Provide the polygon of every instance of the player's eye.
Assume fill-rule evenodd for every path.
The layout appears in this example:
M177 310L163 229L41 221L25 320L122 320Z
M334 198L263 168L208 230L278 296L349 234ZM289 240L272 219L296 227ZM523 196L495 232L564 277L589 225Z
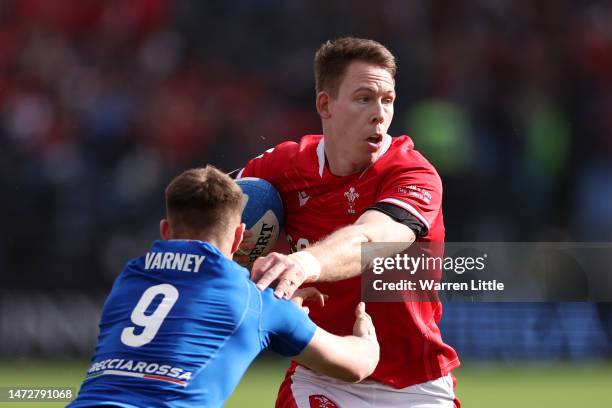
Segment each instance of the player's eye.
M386 97L388 98L383 98L382 102L385 104L392 104L394 102L394 98L390 97Z
M370 97L365 95L361 95L356 97L356 100L361 103L366 103L370 101Z

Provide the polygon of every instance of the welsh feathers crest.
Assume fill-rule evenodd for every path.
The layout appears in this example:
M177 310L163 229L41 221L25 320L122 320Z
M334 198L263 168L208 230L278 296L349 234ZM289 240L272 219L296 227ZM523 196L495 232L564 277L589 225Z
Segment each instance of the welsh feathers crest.
M355 214L355 201L358 197L359 199L359 194L356 190L355 187L350 187L344 194L348 201L348 207L347 212L350 214Z

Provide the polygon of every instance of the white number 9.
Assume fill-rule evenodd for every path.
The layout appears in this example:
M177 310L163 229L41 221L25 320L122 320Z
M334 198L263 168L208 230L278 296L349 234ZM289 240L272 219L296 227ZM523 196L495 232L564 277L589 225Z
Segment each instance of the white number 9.
M144 327L142 333L137 335L134 334L135 327L128 327L124 328L121 334L121 341L128 346L139 347L151 342L157 333L161 325L175 303L178 299L179 295L178 290L173 286L169 284L161 284L155 286L149 287L143 294L133 310L131 316L131 321L136 325ZM158 295L163 295L163 298L151 315L145 315L145 312L153 300Z

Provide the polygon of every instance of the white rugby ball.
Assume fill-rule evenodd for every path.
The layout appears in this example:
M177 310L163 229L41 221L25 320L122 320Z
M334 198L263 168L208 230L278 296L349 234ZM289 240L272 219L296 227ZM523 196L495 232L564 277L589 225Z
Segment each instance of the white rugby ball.
M248 263L242 266L250 268L256 259L269 253L275 245L282 227L284 218L284 212L281 198L278 192L271 183L263 179L251 177L247 177L236 180L243 193L243 201L242 222L246 224L246 229L252 232L251 237L245 240L256 244L253 249L246 253L239 253L242 255L249 255Z

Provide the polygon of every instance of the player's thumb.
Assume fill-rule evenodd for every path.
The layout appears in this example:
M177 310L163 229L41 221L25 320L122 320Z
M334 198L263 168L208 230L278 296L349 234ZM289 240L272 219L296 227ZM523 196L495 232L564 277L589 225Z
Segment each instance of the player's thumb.
M353 334L360 337L371 336L375 336L374 327L371 320L370 316L365 312L365 305L362 301L356 306L355 313L356 318L353 329Z
M357 318L362 317L365 313L366 315L365 308L365 303L363 302L359 302L356 308L355 313Z

